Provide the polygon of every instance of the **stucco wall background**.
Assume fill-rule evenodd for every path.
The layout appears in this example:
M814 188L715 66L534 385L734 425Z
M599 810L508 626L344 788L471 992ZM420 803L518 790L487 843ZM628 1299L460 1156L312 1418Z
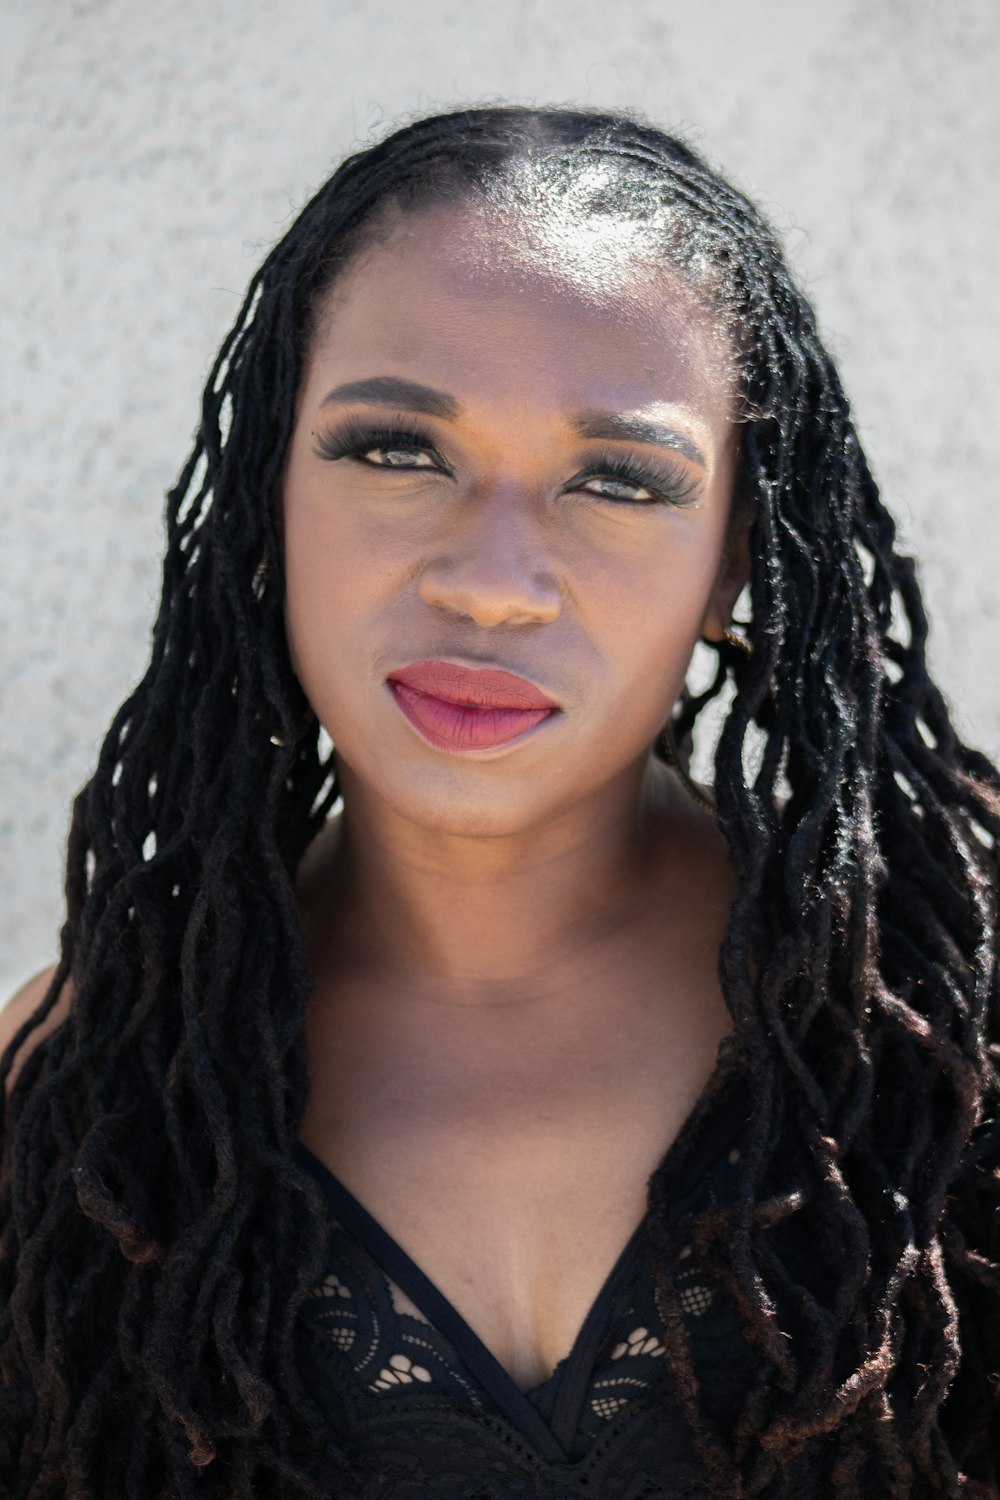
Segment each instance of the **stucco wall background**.
M933 664L968 738L1000 755L997 430L1000 331L998 159L1000 155L1000 8L994 0L625 0L463 0L1 0L3 248L0 320L3 341L0 638L0 997L57 954L63 850L72 795L90 773L106 723L143 668L158 589L162 498L186 454L205 371L260 256L340 155L403 115L489 98L636 107L689 137L766 208L782 232L836 354L877 476L921 565L933 626Z

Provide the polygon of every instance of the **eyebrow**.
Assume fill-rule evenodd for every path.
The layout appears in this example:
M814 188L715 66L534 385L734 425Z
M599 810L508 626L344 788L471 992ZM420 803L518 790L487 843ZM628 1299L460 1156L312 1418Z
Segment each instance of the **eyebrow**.
M399 377L382 376L340 384L326 395L321 406L338 402L396 406L403 409L447 420L454 420L462 410L454 397L424 385Z
M379 376L341 384L329 392L321 403L322 407L339 402L394 406L401 409L452 421L462 413L460 403L449 394L401 377ZM583 438L639 442L671 448L697 464L706 467L706 460L700 448L690 437L668 425L649 418L606 411L585 411L570 416L570 426Z
M648 418L610 412L596 411L580 413L571 418L571 425L583 438L632 441L671 448L704 467L706 462L702 451L690 437L670 426Z

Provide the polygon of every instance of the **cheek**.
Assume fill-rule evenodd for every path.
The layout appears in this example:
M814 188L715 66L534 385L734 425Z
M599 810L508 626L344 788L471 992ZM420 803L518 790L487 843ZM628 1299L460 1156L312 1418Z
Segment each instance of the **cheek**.
M621 567L610 571L593 591L591 608L612 651L630 678L638 675L650 682L672 683L682 676L702 627L711 599L719 565L719 549L713 536L678 533L666 539L650 539L650 544L626 559Z
M293 669L318 718L336 742L355 744L370 716L372 684L381 653L407 639L405 613L413 590L407 586L413 570L414 548L406 530L353 504L351 493L335 490L323 474L286 487L284 521L285 543L285 630Z
M368 574L367 567L352 565L357 545L346 509L329 504L328 497L316 493L316 487L298 481L293 467L286 485L284 506L285 584L285 626L292 664L316 711L324 718L317 697L327 693L334 681L338 662L342 657L344 638L361 605L357 594Z
M371 621L373 612L364 569L346 563L352 554L306 546L287 548L285 626L292 668L317 718L338 747L354 743L365 720L364 687L368 679L366 665L371 653Z
M592 616L592 635L609 671L605 679L608 690L600 715L609 739L614 741L616 758L627 759L652 743L668 719L685 681L694 648L700 638L718 567L716 548L704 536L697 542L688 535L673 538L666 549L650 545L640 560L634 559L594 597L599 616Z

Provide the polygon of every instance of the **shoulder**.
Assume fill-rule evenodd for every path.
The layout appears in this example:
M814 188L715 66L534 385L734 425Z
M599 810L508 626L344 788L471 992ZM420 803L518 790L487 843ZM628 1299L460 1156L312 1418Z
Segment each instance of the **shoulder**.
M29 980L0 1010L0 1059L8 1049L23 1026L39 1008L47 996L57 971L57 965L52 965ZM57 1001L43 1022L28 1034L14 1054L11 1069L6 1081L6 1090L9 1095L17 1074L35 1046L59 1026L69 1013L72 999L72 982L67 979L62 985Z

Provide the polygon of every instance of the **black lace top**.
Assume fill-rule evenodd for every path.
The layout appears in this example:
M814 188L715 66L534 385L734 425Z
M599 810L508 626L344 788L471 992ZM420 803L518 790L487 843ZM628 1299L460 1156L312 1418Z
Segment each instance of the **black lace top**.
M306 1306L300 1334L300 1359L336 1430L374 1481L372 1493L393 1500L556 1500L587 1495L593 1500L677 1500L709 1494L667 1369L645 1220L636 1228L591 1307L570 1352L545 1381L523 1392L445 1297L337 1178L302 1144L299 1159L323 1187L330 1207L331 1235L327 1269ZM751 1367L733 1307L699 1269L682 1234L685 1220L732 1191L739 1174L740 1143L749 1108L746 1086L735 1073L707 1095L660 1167L672 1179L671 1206L681 1244L679 1286L693 1352L713 1418L725 1425L735 1412Z

